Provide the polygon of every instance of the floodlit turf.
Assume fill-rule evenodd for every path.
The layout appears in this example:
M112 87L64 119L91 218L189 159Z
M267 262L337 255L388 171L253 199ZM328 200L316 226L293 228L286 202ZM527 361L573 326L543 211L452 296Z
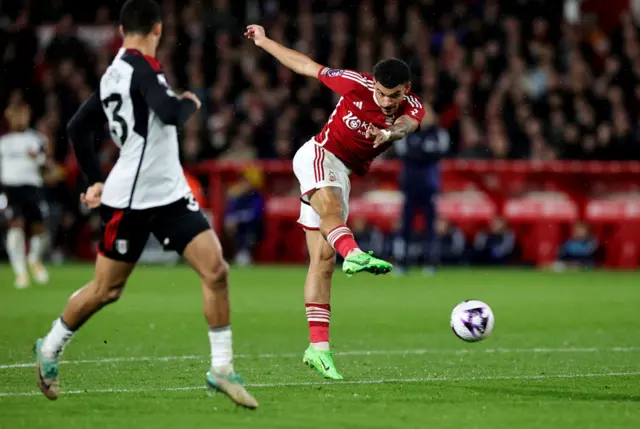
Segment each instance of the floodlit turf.
M139 267L120 302L106 309L86 325L69 346L64 357L69 363L62 365L62 389L68 393L53 403L40 396L34 383L31 352L32 340L46 332L70 294L92 275L90 267L70 266L51 270L52 285L15 291L8 266L0 266L0 428L79 428L261 428L519 428L634 428L640 420L640 273L605 273L557 274L528 271L444 271L429 279L416 273L404 278L335 275L332 336L344 382L325 382L301 363L308 339L302 298L303 268L265 268L237 269L232 272L233 328L237 366L261 404L255 413L235 408L225 397L213 396L203 389L209 349L196 276L184 268ZM448 325L450 311L459 301L470 298L488 301L497 316L494 334L481 344L466 344L454 337Z

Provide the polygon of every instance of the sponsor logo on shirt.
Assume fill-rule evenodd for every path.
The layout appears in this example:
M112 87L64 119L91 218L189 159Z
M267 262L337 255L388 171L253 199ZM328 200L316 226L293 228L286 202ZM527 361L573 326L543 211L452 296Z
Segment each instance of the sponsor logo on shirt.
M353 112L349 110L347 114L342 117L342 119L346 126L350 129L356 131L362 135L366 136L366 130L370 124L369 123L358 118Z

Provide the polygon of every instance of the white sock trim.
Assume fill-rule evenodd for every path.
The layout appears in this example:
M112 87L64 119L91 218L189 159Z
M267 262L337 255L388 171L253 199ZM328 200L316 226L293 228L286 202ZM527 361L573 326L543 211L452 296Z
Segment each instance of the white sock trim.
M70 330L60 317L53 322L51 331L48 334L44 339L41 346L41 352L44 357L48 359L56 359L61 355L65 348L71 340L75 332Z
M210 328L208 333L211 347L211 367L219 372L222 370L226 372L230 370L232 371L232 333L231 326L219 328Z
M25 251L26 253L25 234L23 228L10 228L7 233L7 251L14 274L19 277L27 274L26 258Z
M318 342L316 343L311 343L311 345L315 350L322 351L328 351L330 348L330 343L328 342Z
M47 236L45 232L43 234L31 236L29 243L30 243L30 247L29 251L28 260L30 264L41 262L43 254L45 250L47 241Z

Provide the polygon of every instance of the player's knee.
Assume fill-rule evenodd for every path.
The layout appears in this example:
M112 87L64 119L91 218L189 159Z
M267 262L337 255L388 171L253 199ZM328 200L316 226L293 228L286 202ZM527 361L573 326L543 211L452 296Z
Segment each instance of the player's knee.
M84 301L92 307L101 307L116 302L122 294L125 285L124 283L114 284L107 284L100 282L94 280L73 295L77 295L84 290L86 290Z
M221 260L215 262L202 273L202 280L204 285L208 288L214 290L219 290L227 288L227 283L229 266L228 266L227 262L221 259Z
M104 305L110 304L118 301L122 294L124 288L124 284L114 287L110 288L103 292L101 298L101 304Z
M310 199L311 204L315 211L319 214L322 219L330 216L342 216L343 209L340 194L341 196L341 189L332 187L326 187L320 189L313 194Z

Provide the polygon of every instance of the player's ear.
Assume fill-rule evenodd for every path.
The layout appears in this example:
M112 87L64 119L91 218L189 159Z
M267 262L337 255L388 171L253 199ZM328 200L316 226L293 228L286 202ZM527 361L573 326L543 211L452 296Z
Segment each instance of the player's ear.
M406 86L406 93L410 92L412 87L411 81L409 81Z
M160 38L162 34L162 30L163 28L162 23L156 23L154 26L152 32L155 37Z
M124 29L122 25L120 25L119 28L119 32L122 38L126 37L125 36L125 34Z

